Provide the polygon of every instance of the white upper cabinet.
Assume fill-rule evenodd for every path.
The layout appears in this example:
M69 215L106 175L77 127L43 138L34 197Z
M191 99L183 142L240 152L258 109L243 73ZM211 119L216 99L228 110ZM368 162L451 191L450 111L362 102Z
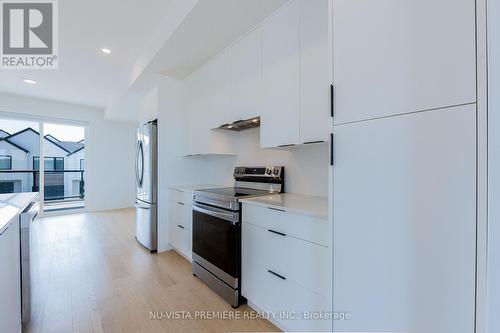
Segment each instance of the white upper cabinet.
M330 110L331 53L329 33L329 0L292 0L276 11L258 27L251 31L199 69L183 82L183 112L187 112L184 124L189 130L186 155L201 154L236 154L234 133L214 129L220 125L257 116L261 116L261 148L273 148L328 140L331 125Z
M329 31L329 0L299 0L300 14L300 134L300 142L305 143L317 141L327 141L329 136L331 125L330 98L331 68L331 59Z
M229 87L219 75L214 75L218 67L204 66L182 82L182 102L181 124L183 128L184 155L226 154L229 155L236 154L237 148L237 141L234 133L228 131L215 129L220 123L223 114L227 113L229 97L227 93Z
M475 37L475 0L334 0L333 5L333 67L335 90L335 115L334 120L336 124L475 102L476 98Z
M227 122L231 122L242 119L246 119L260 115L261 111L262 65L262 40L261 29L257 28L246 35L232 47L228 51L230 55L231 93L231 111L229 119ZM225 71L228 72L226 63Z
M231 69L230 65L231 61L231 55L228 50L224 50L203 67L201 70L205 83L203 88L206 94L207 94L206 109L203 116L206 120L205 125L208 125L211 129L216 128L224 123L231 122L238 119L232 119L233 111L234 110L231 97Z
M476 113L475 104L436 111L423 112L335 126L333 182L334 252L334 312L348 309L352 316L350 320L334 320L334 331L359 331L433 333L470 333L474 331L475 297L476 211Z
M331 125L330 110L330 81L331 65L329 29L329 0L293 0L280 9L264 23L262 28L263 42L263 93L261 135L261 147L268 148L315 142L328 140Z
M262 26L263 46L263 101L261 119L261 147L268 148L300 143L300 106L299 97L300 93L299 72L300 68L299 49L299 0L293 0L286 4L268 19Z

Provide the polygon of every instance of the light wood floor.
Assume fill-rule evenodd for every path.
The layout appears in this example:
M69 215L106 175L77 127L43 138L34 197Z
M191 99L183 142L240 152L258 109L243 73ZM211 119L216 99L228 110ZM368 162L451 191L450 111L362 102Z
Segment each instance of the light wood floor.
M134 238L134 210L127 209L106 212L77 214L39 219L32 229L32 261L33 310L31 322L25 327L23 332L213 332L260 331L277 331L276 327L262 319L224 319L212 320L196 318L198 311L226 311L242 317L252 310L246 305L235 311L219 297L192 275L190 263L173 251L151 255L138 246ZM150 311L166 314L170 311L188 311L193 319L150 319Z

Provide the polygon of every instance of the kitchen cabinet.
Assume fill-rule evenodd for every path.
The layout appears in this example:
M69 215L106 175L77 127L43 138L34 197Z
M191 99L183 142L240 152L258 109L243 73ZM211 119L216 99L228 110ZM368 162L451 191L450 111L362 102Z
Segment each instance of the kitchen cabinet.
M257 116L261 116L261 148L272 148L328 141L331 126L330 107L330 73L331 61L329 23L329 0L292 0L279 9L262 23L186 78L182 84L182 126L187 129L184 134L185 148L184 155L223 154L237 154L238 134L225 130L214 129L220 125Z
M329 0L299 0L300 16L300 144L318 141L328 141L332 123L330 107L330 91L331 73L329 69L331 65L331 48L329 30Z
M169 242L176 250L178 252L189 260L192 260L192 191L183 191L171 189L169 195L170 199L169 203L168 212L169 236Z
M333 201L334 241L334 285L333 296L334 311L348 311L353 315L350 320L334 321L334 329L341 331L376 331L440 333L444 332L469 333L474 331L475 301L476 205L476 106L470 105L434 111L424 112L335 126L334 131Z
M0 326L0 331L16 333L21 332L21 285L20 262L20 235L19 216L16 216L14 221L0 235Z
M299 0L292 0L281 8L262 25L263 47L263 83L263 102L261 120L261 147L268 148L298 144L300 140L300 102L299 98L300 92L299 72L300 68L299 47L300 47L299 36L300 23L299 16Z
M237 145L236 134L232 132L224 130L216 129L223 115L228 113L229 89L223 78L215 74L218 71L220 62L216 62L215 65L205 66L195 72L189 77L183 81L181 88L181 124L183 128L184 155L204 155L211 154L232 155L237 153Z
M291 318L281 317L272 318L273 322L285 331L331 331L332 327L331 319L306 320L303 316L314 313L331 313L331 248L324 243L329 244L328 238L323 235L329 235L329 224L327 220L302 214L297 214L266 207L258 206L243 202L242 213L242 294L247 298L250 305L262 311L270 311L280 313L288 312L297 315Z
M418 1L402 0L337 0L333 2L333 81L335 85L335 111L334 120L337 124L464 104L476 102L475 4L474 0L424 0Z
M251 118L260 115L261 108L262 82L262 41L261 28L259 27L246 35L229 49L231 82L231 109L226 119L225 123L229 123L238 120ZM228 72L226 68L221 70Z
M328 0L309 1L305 0L293 0L280 9L263 24L262 28L263 42L262 46L263 62L262 70L263 74L263 91L261 137L261 147L270 148L309 143L328 140L331 126L330 109L330 69L331 65L329 35L329 4Z

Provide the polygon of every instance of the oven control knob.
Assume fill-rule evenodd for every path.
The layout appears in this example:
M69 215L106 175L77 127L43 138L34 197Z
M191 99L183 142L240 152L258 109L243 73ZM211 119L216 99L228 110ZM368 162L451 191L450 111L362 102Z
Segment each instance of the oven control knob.
M266 172L267 175L271 175L272 171L271 169L267 169Z
M278 167L277 169L276 167L273 171L273 175L278 175L279 171Z

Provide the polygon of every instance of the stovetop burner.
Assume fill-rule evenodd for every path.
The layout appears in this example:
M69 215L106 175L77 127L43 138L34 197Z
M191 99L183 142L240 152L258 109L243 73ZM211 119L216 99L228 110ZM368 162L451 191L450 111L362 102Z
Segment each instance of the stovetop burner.
M271 193L279 193L283 191L284 177L284 167L236 167L233 173L235 180L235 187L229 187L198 190L193 193L193 201L234 211L239 211L239 205L238 198L265 195Z

